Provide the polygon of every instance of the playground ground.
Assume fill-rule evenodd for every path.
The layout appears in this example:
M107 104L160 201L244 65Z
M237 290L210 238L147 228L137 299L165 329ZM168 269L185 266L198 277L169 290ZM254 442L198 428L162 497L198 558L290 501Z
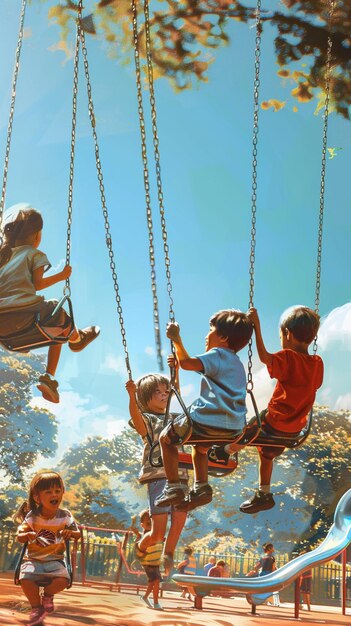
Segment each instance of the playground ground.
M120 593L112 592L105 588L86 587L76 584L69 590L57 596L55 613L45 618L45 626L77 626L81 625L100 626L256 626L291 626L295 623L305 624L309 626L342 626L350 623L351 609L347 610L348 615L342 616L340 608L312 606L312 612L300 611L300 620L294 620L294 609L292 604L284 604L279 607L259 606L255 617L250 614L251 609L243 597L231 598L210 597L204 599L202 611L194 610L192 601L179 599L179 593L166 591L161 601L165 611L157 611L147 608L135 593ZM20 588L14 586L11 578L4 577L0 579L0 626L25 625L28 619L29 607L23 596Z

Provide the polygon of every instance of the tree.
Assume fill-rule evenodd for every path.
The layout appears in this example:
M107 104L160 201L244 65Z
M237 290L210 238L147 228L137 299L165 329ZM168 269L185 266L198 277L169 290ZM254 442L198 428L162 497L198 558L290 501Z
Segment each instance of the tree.
M0 468L5 478L13 481L19 484L23 484L26 471L32 467L40 455L44 457L50 457L55 451L57 447L56 439L57 427L56 419L49 411L32 407L30 403L32 398L31 387L37 380L38 372L42 370L42 357L31 354L25 357L11 356L0 350L0 378L1 382L0 393Z
M351 19L351 5L349 0L339 0L334 8L332 24L328 27L328 12L329 0L282 0L272 11L262 10L263 32L267 23L275 29L275 52L279 67L278 74L287 88L295 85L290 94L300 103L308 102L314 97L324 102L325 66L328 32L331 32L333 73L331 84L331 98L335 111L349 120L351 99L351 50L350 41ZM230 23L237 22L251 26L255 16L255 1L250 8L235 0L164 0L159 10L155 10L150 17L150 30L152 39L154 72L155 77L166 77L178 89L190 88L196 81L208 81L208 66L213 62L212 54L221 46L229 43ZM87 33L104 37L110 48L109 53L123 61L131 59L132 51L130 0L100 0L92 14L84 16L83 26ZM76 18L78 1L64 0L50 9L49 17L61 26L62 36L65 39ZM141 56L145 56L144 29L141 17L143 0L137 0L139 15L139 49ZM271 101L276 103L276 111L283 105L277 101Z

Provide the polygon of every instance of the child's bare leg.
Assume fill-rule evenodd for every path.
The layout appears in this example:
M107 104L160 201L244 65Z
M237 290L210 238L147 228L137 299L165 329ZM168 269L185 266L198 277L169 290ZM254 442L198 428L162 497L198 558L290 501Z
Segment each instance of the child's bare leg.
M260 449L259 452L259 487L261 491L270 492L271 479L272 475L273 467L273 459L266 458L262 453Z
M208 468L207 447L203 447L198 445L192 446L192 456L194 471L194 475L195 483L208 483Z
M153 590L154 581L148 583L147 588L143 597L145 598L143 599L147 599Z
M61 352L62 345L60 344L54 344L56 345L51 345L48 350L47 368L46 369L47 373L54 377L55 375L60 356Z
M178 511L173 509L171 515L171 525L166 539L164 551L166 555L170 556L172 558L180 536L186 520L187 514L186 512Z
M165 472L169 483L179 483L178 467L179 463L178 458L178 448L173 444L171 444L167 436L161 434L159 438L162 456Z
M54 595L62 591L67 588L68 583L68 579L66 578L61 577L57 577L47 586L45 588L45 592L44 590L45 595Z
M159 579L158 579L154 581L153 586L153 596L154 604L156 604L158 603L159 595L159 589L160 583Z
M166 531L168 517L168 513L162 513L158 514L152 514L151 519L152 526L150 531L144 534L142 538L138 544L140 550L145 551L149 546L161 541L163 541Z
M36 608L41 606L40 596L39 591L39 587L37 583L31 580L26 579L22 579L20 582L21 587L30 604L32 608Z

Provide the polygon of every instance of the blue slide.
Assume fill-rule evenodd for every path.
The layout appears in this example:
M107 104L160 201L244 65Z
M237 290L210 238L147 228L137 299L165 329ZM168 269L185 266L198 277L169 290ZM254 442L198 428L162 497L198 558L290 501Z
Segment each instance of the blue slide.
M213 592L218 593L219 589L249 594L249 602L256 605L265 601L273 592L278 591L290 584L305 571L335 558L351 543L351 488L341 498L336 508L334 516L334 522L323 542L314 550L301 555L270 574L262 577L248 578L217 578L200 576L174 575L173 579L176 583L193 589L195 594L203 597Z

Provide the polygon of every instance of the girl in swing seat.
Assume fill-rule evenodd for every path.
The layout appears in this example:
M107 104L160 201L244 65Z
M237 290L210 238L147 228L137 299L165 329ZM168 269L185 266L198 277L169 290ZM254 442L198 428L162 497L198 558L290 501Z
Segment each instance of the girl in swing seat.
M38 313L43 324L57 306L57 300L45 300L43 296L39 296L37 292L67 279L73 270L68 264L60 272L44 278L44 274L51 266L46 255L38 249L42 236L43 220L41 214L33 208L20 209L15 216L4 225L2 236L2 244L0 248L0 337L5 339L25 330L32 330L31 339L34 343L43 337L33 323ZM49 346L46 370L39 378L37 386L46 401L59 403L58 382L54 379L61 352L61 344L54 344ZM80 330L75 327L69 338L69 346L72 351L79 352L98 336L100 329L96 325ZM61 309L48 322L53 334L68 335L71 322L71 318L65 310Z

